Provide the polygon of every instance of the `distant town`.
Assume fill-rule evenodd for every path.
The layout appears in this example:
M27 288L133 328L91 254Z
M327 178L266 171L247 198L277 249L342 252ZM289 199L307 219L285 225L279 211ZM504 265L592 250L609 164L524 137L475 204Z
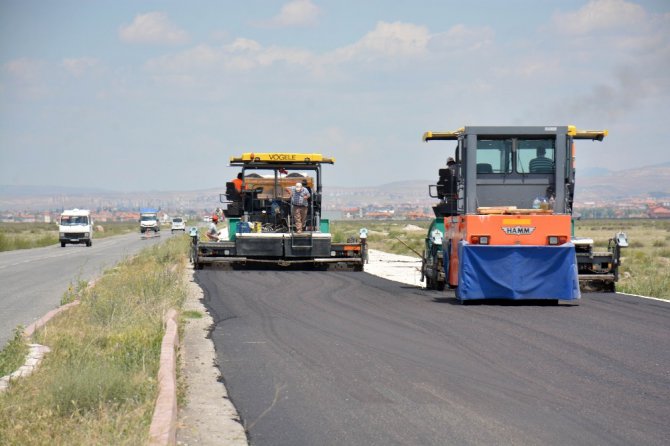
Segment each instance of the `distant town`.
M106 222L138 221L140 207L153 207L160 210L159 217L166 222L176 216L198 221L205 220L219 208L226 208L226 203L220 203L217 196L216 200L207 200L213 204L202 206L195 206L189 201L176 206L168 199L139 201L131 203L107 203L99 199L96 204L90 200L83 200L78 204L75 199L65 204L44 209L28 208L24 209L0 210L0 222L36 222L47 223L56 222L63 209L91 209L94 221L101 223ZM339 191L338 193L324 193L324 201L328 203L323 206L323 217L338 220L428 220L435 217L431 206L437 203L436 199L418 198L400 202L400 196L373 199L369 197ZM575 202L574 216L584 219L596 219L600 218L617 219L629 218L642 219L670 219L670 197L660 199L648 197L646 198L631 198L614 201L593 201Z
M0 186L0 222L54 222L63 209L90 209L96 222L117 221L136 221L139 217L139 208L146 207L159 209L161 218L166 219L177 216L195 220L205 219L218 209L227 207L223 190L115 192L111 191L41 186ZM574 216L585 219L608 218L618 218L665 219L670 218L670 162L657 165L595 175L580 175L575 189ZM435 217L432 208L439 200L430 196L429 187L436 180L415 180L411 181L399 181L378 186L358 187L340 187L324 185L322 205L323 217L334 220L349 219L367 219L427 220Z

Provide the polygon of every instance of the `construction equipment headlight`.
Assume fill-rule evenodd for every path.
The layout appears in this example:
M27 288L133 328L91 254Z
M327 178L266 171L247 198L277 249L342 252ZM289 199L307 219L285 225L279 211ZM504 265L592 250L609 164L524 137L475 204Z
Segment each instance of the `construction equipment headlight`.
M561 245L567 242L567 237L565 236L548 236L548 244L551 245Z
M487 235L474 235L472 236L471 236L470 240L472 244L477 244L488 245L490 242L490 237Z

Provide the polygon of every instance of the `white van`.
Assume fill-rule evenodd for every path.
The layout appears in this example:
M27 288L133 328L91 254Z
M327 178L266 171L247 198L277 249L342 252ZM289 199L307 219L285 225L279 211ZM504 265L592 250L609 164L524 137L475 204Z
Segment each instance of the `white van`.
M171 232L173 233L176 231L181 231L185 232L186 228L184 219L181 217L174 217L173 219L172 217L171 228Z
M89 210L84 210L75 209L71 210L66 210L61 214L59 222L59 240L62 248L68 243L75 244L80 244L85 243L89 248L92 244L93 232L93 223Z

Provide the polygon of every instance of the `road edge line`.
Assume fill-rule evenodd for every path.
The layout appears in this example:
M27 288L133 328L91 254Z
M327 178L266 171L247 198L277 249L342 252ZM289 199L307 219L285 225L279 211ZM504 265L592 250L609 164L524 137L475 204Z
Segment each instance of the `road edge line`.
M642 298L647 299L664 302L669 303L670 303L670 300L647 296L640 295L628 293L621 292L617 292L617 294Z

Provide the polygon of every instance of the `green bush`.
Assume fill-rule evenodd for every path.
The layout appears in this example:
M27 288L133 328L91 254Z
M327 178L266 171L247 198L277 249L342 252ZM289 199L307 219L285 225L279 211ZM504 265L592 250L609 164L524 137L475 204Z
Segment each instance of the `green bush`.
M47 405L56 413L62 416L82 415L87 412L102 410L107 406L112 405L135 404L143 399L151 389L141 382L132 382L138 380L129 380L127 371L114 362L92 362L86 361L82 363L73 363L66 369L58 369L45 390L45 394L48 399Z
M11 374L24 364L29 348L22 334L24 329L21 325L15 329L14 336L6 345L4 349L0 353L0 377Z

